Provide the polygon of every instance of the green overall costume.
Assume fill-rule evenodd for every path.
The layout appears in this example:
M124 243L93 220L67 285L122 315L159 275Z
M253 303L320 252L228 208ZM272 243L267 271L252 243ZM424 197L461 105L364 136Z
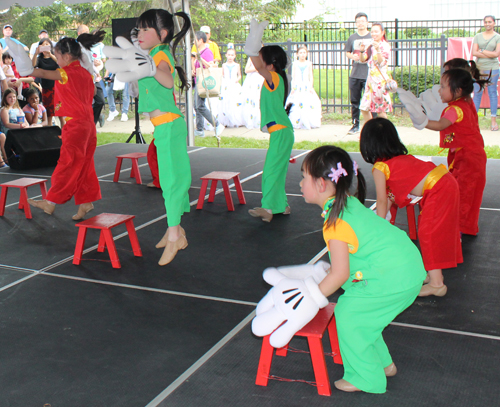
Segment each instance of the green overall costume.
M261 91L260 106L261 114L262 132L270 132L270 139L269 146L265 161L262 178L262 193L263 195L261 203L262 208L271 210L273 214L279 213L283 213L288 205L285 189L286 178L291 151L294 143L294 138L293 127L283 106L284 94L285 88L281 76L275 72L271 72L274 89L270 88L269 84L265 81Z
M344 367L343 379L365 392L376 393L385 393L387 383L384 369L393 362L382 336L382 331L404 310L412 304L420 291L426 274L420 253L405 233L368 209L354 197L348 197L345 209L333 227L327 227L326 223L334 198L327 201L324 207L325 221L323 233L326 244L332 239L347 242L349 249L350 276L342 287L346 292L339 297L335 312L340 350Z
M168 227L180 225L181 216L190 209L188 192L191 184L191 173L189 157L187 151L187 129L184 117L176 105L173 94L173 88L167 88L163 86L153 77L147 77L139 80L139 112L151 112L157 109L166 113L151 119L155 127L154 136L157 149L160 184L162 191L166 209ZM154 60L157 67L162 60L168 63L173 77L175 78L174 60L167 44L159 44L150 50L149 54Z

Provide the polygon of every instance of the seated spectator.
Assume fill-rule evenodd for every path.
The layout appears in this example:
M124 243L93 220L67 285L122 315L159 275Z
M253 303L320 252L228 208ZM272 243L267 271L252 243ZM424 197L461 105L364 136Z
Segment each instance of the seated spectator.
M8 167L7 161L7 157L5 149L5 145L6 137L4 133L0 133L0 152L1 150L0 159L0 168Z
M27 104L24 106L23 111L25 115L27 121L31 127L37 127L48 126L47 117L47 113L45 108L40 102L38 91L33 88L27 89L26 96Z
M1 104L0 115L1 122L0 123L0 131L4 133L11 129L18 129L30 127L28 126L30 125L26 122L24 113L20 107L18 101L16 91L10 88L3 93Z
M1 95L8 87L8 85L6 77L3 71L3 69L0 69L0 81ZM3 54L3 49L1 45L0 46L0 60L1 62L1 57Z
M2 56L2 61L3 65L2 69L7 79L9 86L13 87L16 91L18 95L20 100L22 100L22 84L18 82L13 70L12 66L13 58L8 52L4 52Z

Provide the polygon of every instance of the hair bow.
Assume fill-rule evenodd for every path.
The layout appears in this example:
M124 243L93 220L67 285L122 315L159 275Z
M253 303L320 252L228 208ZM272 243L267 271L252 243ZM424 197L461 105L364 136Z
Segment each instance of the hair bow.
M331 171L331 173L327 175L335 184L337 183L339 178L343 176L347 176L348 175L346 171L342 166L341 162L340 161L337 165L337 169L335 171L332 166Z
M358 175L358 166L357 162L353 160L353 169L356 176Z

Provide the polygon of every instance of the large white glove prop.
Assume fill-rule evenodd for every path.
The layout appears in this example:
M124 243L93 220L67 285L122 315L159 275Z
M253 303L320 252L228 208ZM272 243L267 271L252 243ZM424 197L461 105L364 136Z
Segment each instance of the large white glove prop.
M245 43L244 52L249 56L258 56L260 50L262 46L262 39L263 33L269 22L265 21L259 23L256 19L253 18L250 23L250 30Z
M23 46L13 41L9 37L5 37L5 41L9 49L8 50L12 56L15 63L18 71L21 76L28 76L32 74L34 69L32 62L25 50Z
M409 114L413 124L418 130L422 130L428 124L428 119L423 110L422 106L422 102L418 99L412 93L401 88L398 88L397 90L399 97L401 101L404 105Z
M156 75L156 65L152 57L148 55L147 51L137 48L124 37L117 37L116 42L120 47L105 46L103 51L109 59L106 63L106 67L111 73L115 73L117 78L123 82L129 82Z
M321 282L327 275L330 268L330 264L324 261L319 261L314 264L309 264L286 266L281 266L276 268L272 267L266 268L263 273L263 277L265 281L268 281L265 274L274 272L276 270L288 278L295 279L299 279L303 280L311 276L317 284L321 283Z
M301 329L315 317L320 308L325 308L328 304L328 300L321 292L317 284L311 276L303 280L287 278L277 270L270 270L266 275L266 280L274 286L259 303L257 307L257 315L252 322L252 332L258 336L263 336L271 334L270 339L270 344L276 348L280 348L288 344L297 331Z
M442 100L439 94L440 85L435 85L431 88L421 93L419 97L425 110L427 116L429 120L439 121L441 117L442 112L448 105L442 102Z

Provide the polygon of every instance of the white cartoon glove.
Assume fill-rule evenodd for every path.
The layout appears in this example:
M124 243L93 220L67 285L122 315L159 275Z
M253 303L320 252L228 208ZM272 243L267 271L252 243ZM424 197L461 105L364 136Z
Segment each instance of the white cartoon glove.
M278 271L286 277L292 279L297 279L304 280L309 277L312 277L317 284L321 283L321 282L327 275L330 268L330 264L324 261L320 261L315 264L308 264L288 266L281 266L276 268L272 267L266 268L263 273L264 279L267 282L266 274L271 272Z
M439 121L441 117L442 112L448 105L445 103L443 103L439 94L440 85L435 84L431 89L428 89L420 94L419 97L425 110L427 116L429 120Z
M32 62L25 50L23 46L13 41L9 37L5 37L5 41L8 47L8 51L12 56L15 63L20 76L28 76L32 74L34 69Z
M120 47L109 46L105 46L103 50L105 54L109 59L106 63L106 67L110 73L116 73L116 78L123 82L129 82L147 77L154 76L156 73L156 65L152 57L148 55L148 52L137 48L124 37L117 37L116 42Z
M259 23L256 19L252 18L250 25L250 30L248 35L246 41L244 49L245 54L249 56L258 56L260 50L262 46L262 39L263 33L269 22L269 21L265 20L265 21Z
M138 38L138 33L139 31L137 27L135 27L131 30L130 34L131 40L133 44L136 48L140 49L140 46Z
M276 269L266 273L266 279L273 287L263 298L257 306L257 315L252 322L252 332L258 336L270 335L270 344L277 349L287 345L297 331L301 329L314 318L320 309L328 306L328 300L321 292L317 284L311 276L304 280L287 278Z
M428 124L428 119L423 110L422 102L418 99L412 93L401 88L398 88L397 90L399 97L401 101L404 105L409 114L415 128L422 130Z

